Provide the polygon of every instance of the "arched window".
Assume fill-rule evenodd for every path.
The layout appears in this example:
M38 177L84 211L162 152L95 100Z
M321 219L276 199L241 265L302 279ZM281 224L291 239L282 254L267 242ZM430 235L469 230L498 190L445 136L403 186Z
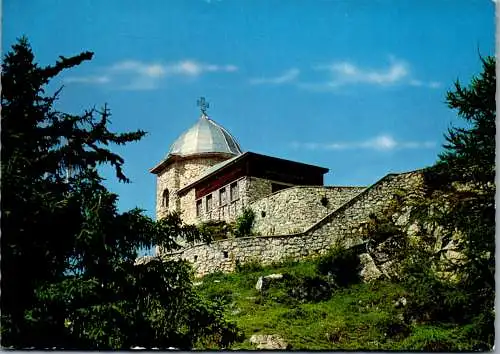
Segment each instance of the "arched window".
M169 206L169 191L167 188L163 191L162 198L162 207L168 208Z

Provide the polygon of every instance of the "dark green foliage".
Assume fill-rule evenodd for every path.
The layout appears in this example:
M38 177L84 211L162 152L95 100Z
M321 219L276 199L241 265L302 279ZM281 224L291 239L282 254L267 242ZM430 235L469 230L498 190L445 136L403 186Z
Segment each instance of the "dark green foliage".
M377 243L382 242L392 237L401 235L402 233L400 228L395 225L392 219L391 210L387 210L383 213L379 214L370 214L368 223L366 227L366 232L367 236L372 240Z
M495 275L495 153L496 113L495 96L496 84L495 57L481 58L483 69L479 77L474 77L468 87L464 87L457 81L454 91L448 92L446 100L450 108L457 110L459 117L465 120L466 126L459 128L450 128L446 137L445 151L440 155L439 161L425 172L427 196L414 206L413 220L421 225L428 224L443 226L442 238L444 246L453 240L454 249L463 256L462 260L444 263L437 255L423 249L415 253L414 258L407 270L410 286L413 290L415 303L413 313L430 321L452 320L461 323L469 323L477 346L491 349L494 337L493 326L494 319ZM437 263L443 263L442 268L447 271L456 275L457 281L453 284L445 284L429 269ZM421 236L424 241L431 239L434 235L425 233Z
M54 66L38 67L27 40L23 38L6 55L2 64L1 129L2 147L1 163L2 185L1 263L2 275L1 318L2 346L15 348L128 349L132 346L191 348L196 341L205 338L216 338L219 345L227 345L236 329L224 320L220 304L201 301L191 287L192 270L185 262L162 262L157 259L142 265L134 265L139 249L158 245L169 251L178 248L175 238L210 241L193 226L183 225L178 215L170 215L156 223L136 209L120 214L116 206L117 196L107 191L97 170L98 165L109 164L113 166L120 181L129 181L123 172L123 159L108 149L111 144L121 145L138 140L146 134L142 131L120 134L109 131L109 111L105 106L102 110L92 109L80 115L71 115L56 111L53 106L59 94L47 95L44 90L49 81L62 71L92 58L92 53L86 52L71 58L61 58Z
M404 309L406 319L422 322L436 321L441 322L463 322L464 314L463 308L469 308L468 298L459 288L454 285L444 282L438 278L432 268L432 261L429 257L424 258L415 254L403 264L405 271L403 282L408 291L408 304Z
M252 262L247 262L243 264L239 262L237 262L236 267L236 271L239 273L250 273L261 272L264 268L260 262L258 261L250 261Z
M357 283L360 281L360 277L359 273L362 269L357 250L353 248L349 249L345 249L338 247L334 247L328 251L328 253L317 260L317 270L319 274L326 275L330 277L337 286L344 287L348 285Z
M232 231L232 227L224 221L211 220L211 221L204 222L198 225L198 229L200 233L210 235L210 239L216 240L227 239L229 235Z
M332 295L335 286L336 285L323 276L304 276L302 277L285 274L284 277L284 286L287 290L287 296L295 299L301 302L316 302L328 300Z
M486 183L493 182L495 175L496 102L495 98L496 84L495 57L481 58L482 71L479 77L473 77L468 87L462 86L458 80L455 84L455 90L447 93L446 102L451 109L457 110L458 115L469 125L465 128L454 127L449 129L446 138L447 142L444 146L445 150L440 156L438 166L442 166L450 180L454 181Z
M246 237L252 235L252 230L255 218L255 214L253 210L249 208L245 208L240 216L236 220L235 228L234 233L236 237Z

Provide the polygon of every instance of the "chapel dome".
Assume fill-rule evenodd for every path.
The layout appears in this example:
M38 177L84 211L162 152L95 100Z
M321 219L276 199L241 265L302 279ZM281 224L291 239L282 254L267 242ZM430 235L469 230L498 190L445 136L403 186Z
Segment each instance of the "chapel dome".
M178 155L183 156L206 153L224 153L234 155L241 155L242 151L236 139L224 128L209 118L206 114L202 113L197 123L190 128L181 135L177 139L171 146L169 151L169 155Z

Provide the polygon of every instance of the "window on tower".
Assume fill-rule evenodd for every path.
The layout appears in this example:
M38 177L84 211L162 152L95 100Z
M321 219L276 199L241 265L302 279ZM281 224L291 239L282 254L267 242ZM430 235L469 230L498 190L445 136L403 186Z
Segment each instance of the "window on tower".
M169 206L169 191L167 188L163 191L162 196L162 207L168 208Z
M200 199L196 201L196 215L197 217L201 216L202 212L202 200Z

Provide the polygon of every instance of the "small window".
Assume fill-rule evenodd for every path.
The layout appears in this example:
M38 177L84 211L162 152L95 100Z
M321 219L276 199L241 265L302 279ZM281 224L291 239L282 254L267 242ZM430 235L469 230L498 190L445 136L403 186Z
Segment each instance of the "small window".
M227 202L226 188L221 188L219 192L219 203L221 206L226 204Z
M238 199L239 197L238 183L237 182L230 184L230 193L231 201L234 201Z
M202 201L201 199L196 201L196 215L199 217L202 213Z
M228 258L228 251L224 251L223 254L224 258Z
M206 197L206 211L208 212L212 210L212 196L211 194Z
M198 255L195 255L194 258L195 263L198 259Z
M167 188L163 191L162 196L162 207L168 208L169 206L169 191Z

